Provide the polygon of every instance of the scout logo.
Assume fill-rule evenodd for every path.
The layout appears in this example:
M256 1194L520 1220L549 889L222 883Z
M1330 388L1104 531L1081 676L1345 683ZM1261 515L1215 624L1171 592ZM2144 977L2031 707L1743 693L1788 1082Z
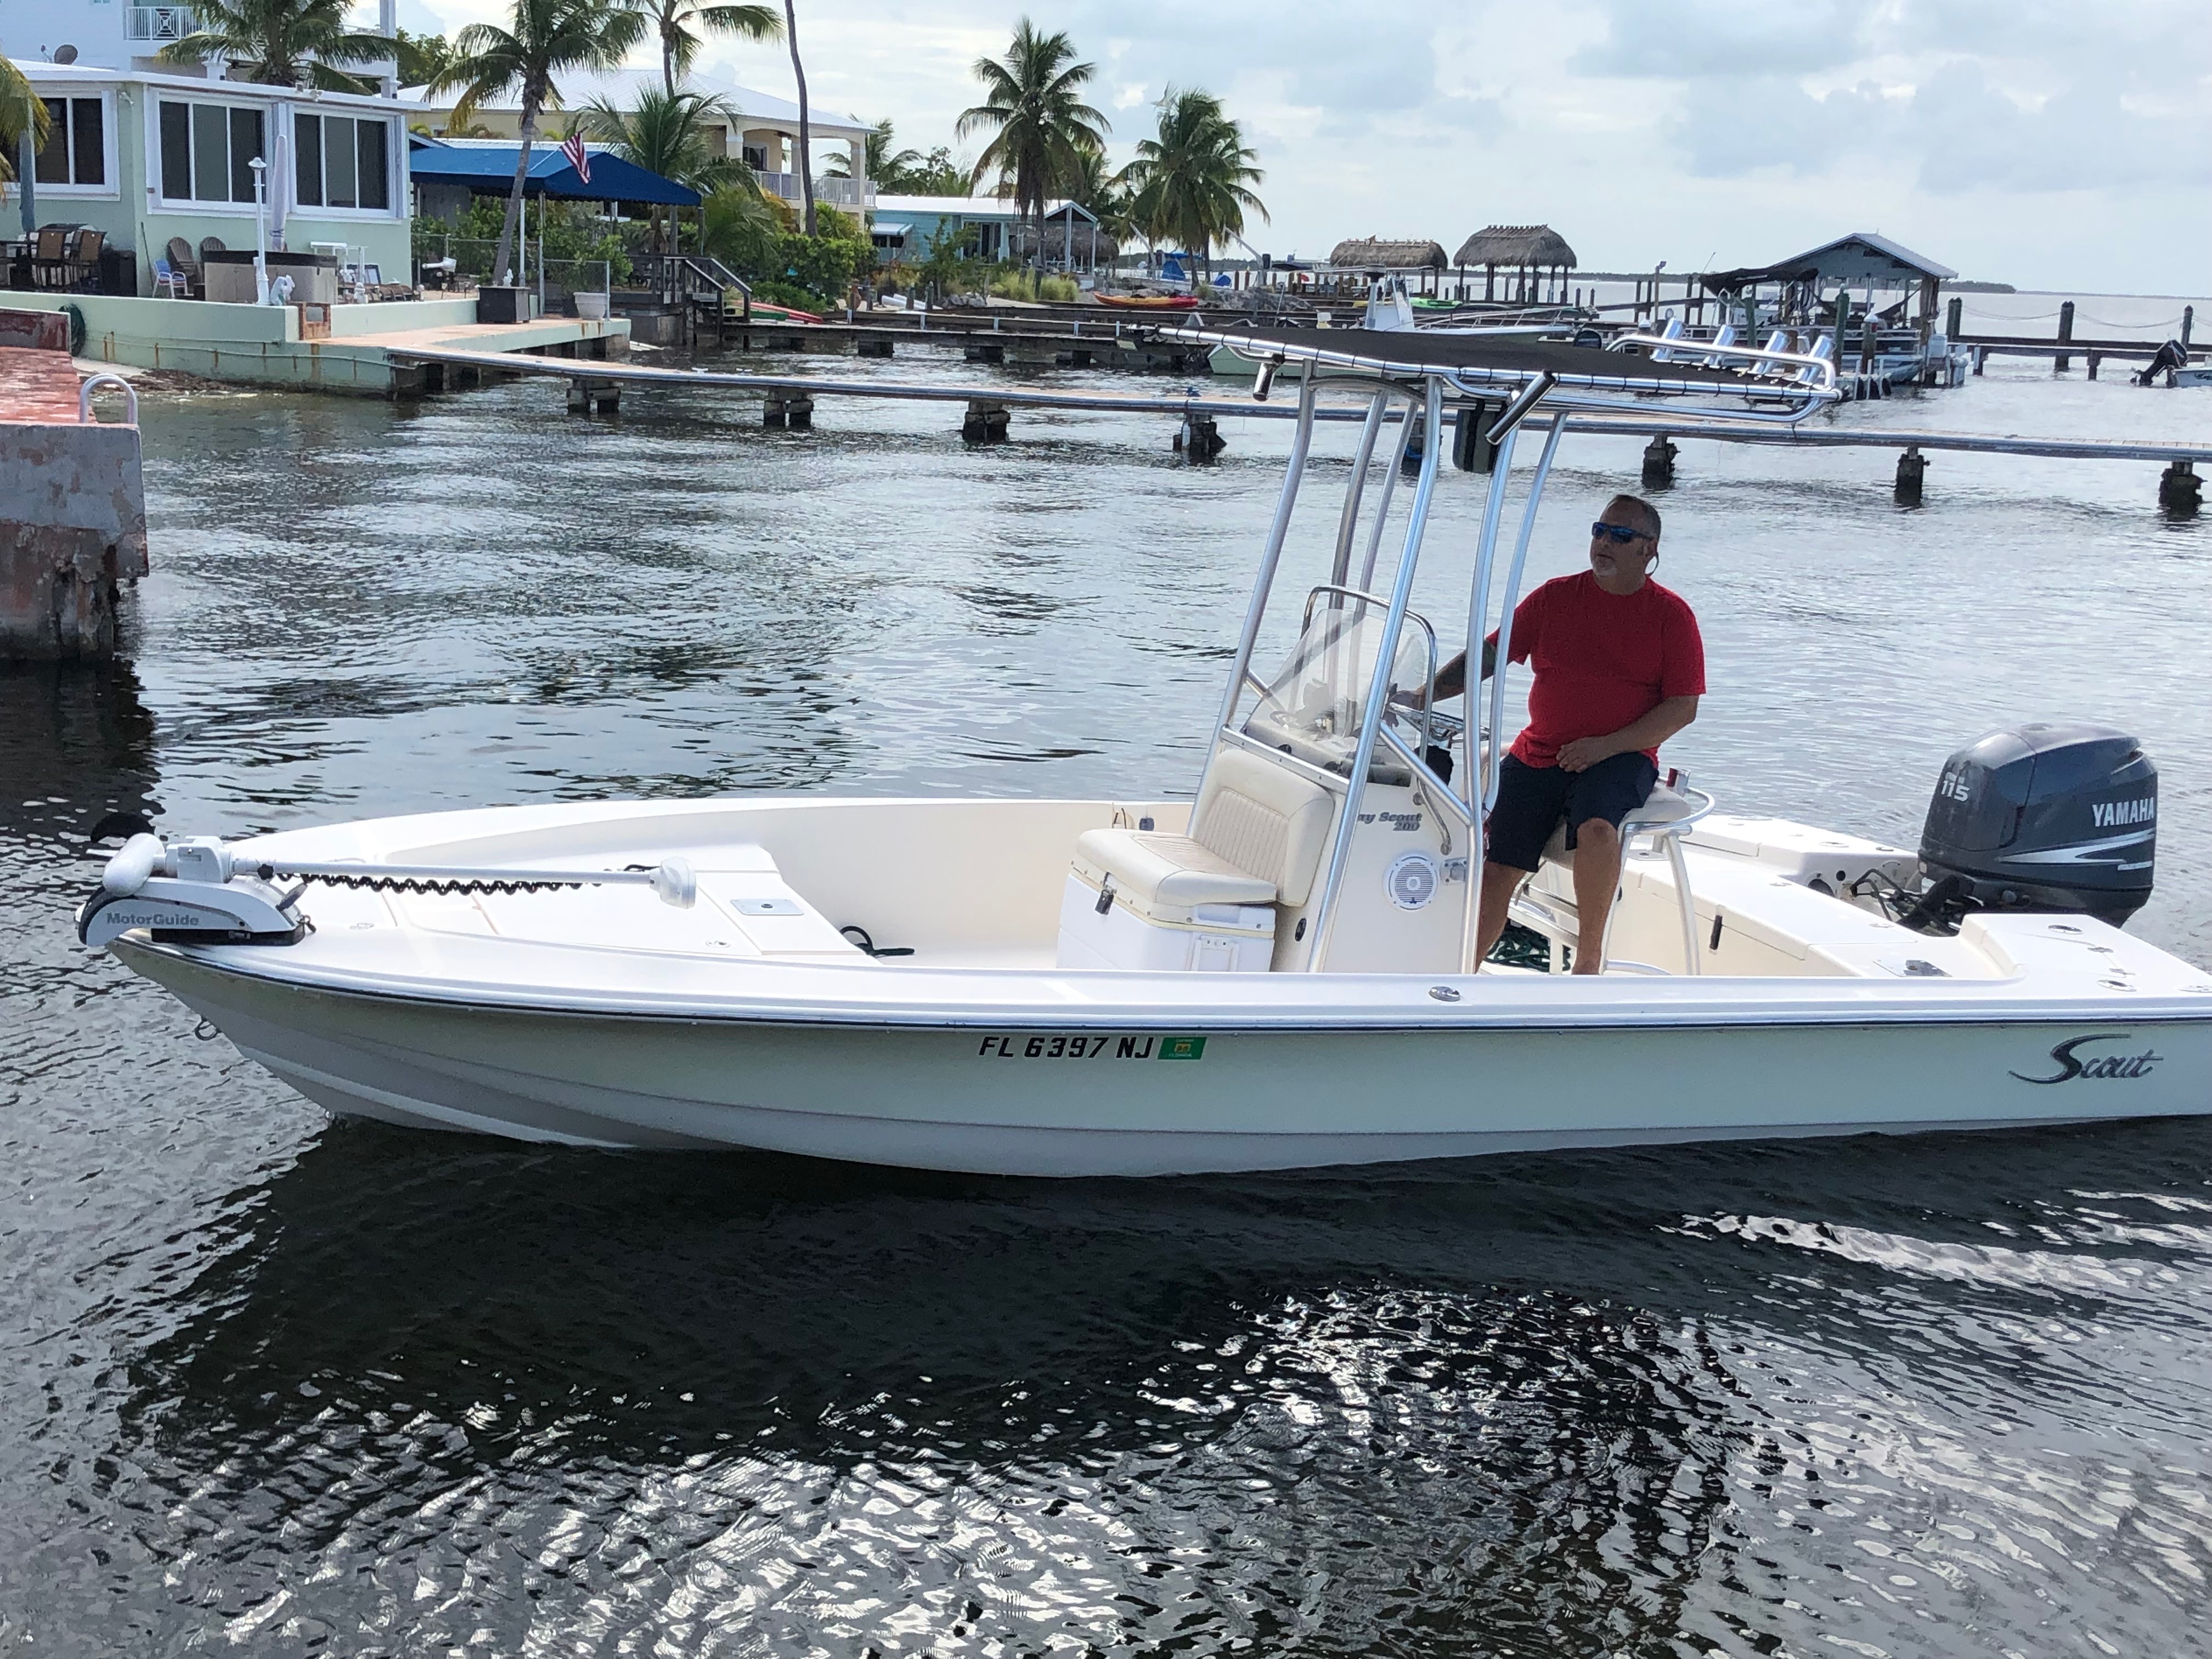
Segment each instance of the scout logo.
M2008 1074L2023 1082L2044 1085L2061 1084L2076 1078L2096 1079L2142 1078L2150 1073L2162 1057L2149 1050L2137 1055L2103 1055L2084 1060L2075 1051L2087 1044L2128 1041L2129 1033L2106 1033L2085 1036L2062 1042L2049 1051L2051 1058L2061 1069L2051 1076L2032 1077L2014 1071Z

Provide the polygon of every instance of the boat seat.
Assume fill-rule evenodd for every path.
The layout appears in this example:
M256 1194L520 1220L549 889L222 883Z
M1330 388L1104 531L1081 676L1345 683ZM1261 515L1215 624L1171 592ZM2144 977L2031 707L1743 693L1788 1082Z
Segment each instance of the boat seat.
M1110 876L1117 896L1142 911L1186 910L1199 905L1302 905L1310 898L1334 817L1334 796L1322 786L1277 763L1234 747L1223 747L1215 756L1194 813L1198 836L1114 828L1087 830L1078 841L1075 871L1091 885L1101 887Z
M1698 810L1690 799L1662 782L1656 784L1643 804L1623 818L1620 831L1624 843L1634 834L1647 832L1686 818ZM1542 858L1565 866L1571 862L1571 854L1565 843L1567 826L1564 818L1557 824L1543 848Z

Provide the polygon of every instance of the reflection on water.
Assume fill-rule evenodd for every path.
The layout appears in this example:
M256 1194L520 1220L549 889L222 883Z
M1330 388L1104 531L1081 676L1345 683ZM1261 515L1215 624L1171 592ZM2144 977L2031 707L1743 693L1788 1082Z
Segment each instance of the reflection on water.
M0 1644L34 1652L981 1654L1119 1651L1547 1654L2172 1652L2206 1621L2211 1417L2197 1363L2212 1304L2212 1201L2202 1124L1812 1146L1683 1148L1250 1179L1060 1185L895 1174L768 1158L556 1154L327 1123L152 989L74 946L66 912L93 877L84 832L116 806L210 830L509 800L764 788L1070 793L1188 787L1283 437L1234 424L1222 465L1192 470L1168 453L1165 422L1026 419L1006 448L966 450L939 410L826 407L815 434L763 434L751 406L672 394L633 400L617 422L567 421L545 389L517 385L399 415L375 404L252 393L148 398L156 567L130 611L134 669L0 676L0 1162L9 1172L0 1371ZM1889 504L1889 455L1684 447L1663 574L1705 617L1717 690L1671 757L1729 804L1910 840L1943 754L1997 720L2081 714L2140 731L2175 803L2206 798L2212 682L2195 599L2212 541L2156 514L2151 469L1938 457L1920 511ZM2187 424L2179 398L1999 371L1959 395L1856 407L1838 420L2102 432ZM2212 957L2212 830L2172 813L2147 935ZM1634 477L1636 442L1569 447L1534 568L1570 568L1583 505ZM1444 618L1481 504L1476 479L1442 483L1431 614ZM1322 558L1323 526L1301 527L1288 583Z

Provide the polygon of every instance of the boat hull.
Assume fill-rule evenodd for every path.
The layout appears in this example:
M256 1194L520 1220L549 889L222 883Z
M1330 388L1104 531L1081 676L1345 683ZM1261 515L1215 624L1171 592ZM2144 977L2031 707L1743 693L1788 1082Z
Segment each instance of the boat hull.
M244 1053L328 1111L405 1125L598 1147L740 1149L975 1173L1056 1176L1145 1176L1295 1168L1661 1142L1988 1128L2212 1112L2212 1020L2041 1019L1591 1025L1587 1023L1231 1029L1113 1018L1094 1007L1067 1026L652 1016L487 1006L307 987L230 970L191 952L129 944L128 959L224 1031Z

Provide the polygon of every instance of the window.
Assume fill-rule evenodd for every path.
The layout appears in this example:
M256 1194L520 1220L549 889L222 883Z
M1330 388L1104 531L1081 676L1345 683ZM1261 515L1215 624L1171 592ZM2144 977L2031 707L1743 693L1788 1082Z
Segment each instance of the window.
M266 155L265 113L262 107L162 100L159 109L161 195L170 201L253 203L254 185L252 161Z
M37 185L100 186L106 184L104 112L101 100L96 98L50 98L43 100L49 122L48 138L35 157L34 179Z
M385 119L299 113L294 118L296 201L302 205L385 211L390 208L390 124Z

